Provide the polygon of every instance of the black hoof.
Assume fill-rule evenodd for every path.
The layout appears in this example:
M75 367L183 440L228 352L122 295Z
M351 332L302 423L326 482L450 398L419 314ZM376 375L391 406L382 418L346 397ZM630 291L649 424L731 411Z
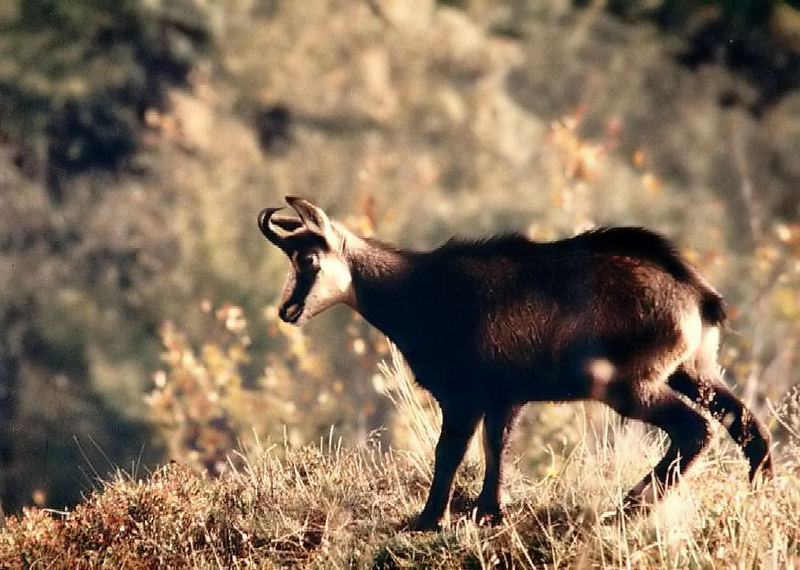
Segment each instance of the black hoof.
M441 531L441 523L435 518L421 514L410 522L409 526L409 530L414 531Z
M478 507L475 512L475 522L481 525L495 526L499 525L503 522L504 518L502 511L498 508L484 508Z

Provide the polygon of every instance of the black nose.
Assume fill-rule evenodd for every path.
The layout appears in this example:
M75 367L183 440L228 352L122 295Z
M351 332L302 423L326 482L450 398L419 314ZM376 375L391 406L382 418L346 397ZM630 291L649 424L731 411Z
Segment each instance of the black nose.
M285 322L291 324L297 322L301 315L303 310L303 305L296 303L290 304L286 303L279 310L279 317Z

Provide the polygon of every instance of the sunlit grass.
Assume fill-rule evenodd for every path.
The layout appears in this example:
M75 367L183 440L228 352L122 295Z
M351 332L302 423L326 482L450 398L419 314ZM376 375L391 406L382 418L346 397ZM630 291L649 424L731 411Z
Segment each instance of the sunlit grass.
M800 562L800 487L797 469L800 446L793 442L777 449L777 478L754 490L747 481L745 463L722 432L677 488L650 515L632 519L613 518L625 491L658 459L665 438L634 423L624 423L605 408L585 405L576 416L581 437L566 455L553 457L553 466L542 479L529 479L510 456L505 488L506 520L494 528L474 524L468 498L476 496L482 475L477 453L469 457L459 473L449 522L441 533L418 533L407 530L408 521L419 511L426 495L438 419L435 409L413 384L397 352L383 368L388 392L411 434L405 450L383 450L377 437L359 448L343 448L334 434L315 445L298 448L255 440L215 479L177 463L166 464L139 482L121 472L104 483L73 510L62 514L33 508L9 520L0 537L0 567L150 568L161 567L231 568L279 567L472 568L538 567L559 568L795 568Z

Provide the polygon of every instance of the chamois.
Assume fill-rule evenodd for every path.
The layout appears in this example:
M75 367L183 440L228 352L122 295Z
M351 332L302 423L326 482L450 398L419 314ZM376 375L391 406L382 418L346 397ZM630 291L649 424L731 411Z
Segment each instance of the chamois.
M350 306L397 345L414 373L417 382L431 392L441 407L443 424L435 452L434 474L426 504L412 526L417 529L437 529L448 505L454 475L478 423L483 420L485 467L483 486L476 503L479 518L496 522L502 518L499 496L503 452L516 415L528 401L569 401L589 399L603 401L624 417L646 421L668 433L670 446L655 468L626 494L623 512L641 511L675 482L710 441L710 423L686 399L707 410L724 425L749 461L751 481L760 471L767 477L772 469L768 431L723 382L716 358L720 327L726 317L722 298L664 237L641 228L617 227L594 230L563 240L540 244L514 234L473 242L452 240L430 252L408 251L355 235L304 198L285 198L299 218L274 214L283 208L268 208L259 213L258 224L263 234L292 260L278 315L286 322L301 324L324 309L340 302Z

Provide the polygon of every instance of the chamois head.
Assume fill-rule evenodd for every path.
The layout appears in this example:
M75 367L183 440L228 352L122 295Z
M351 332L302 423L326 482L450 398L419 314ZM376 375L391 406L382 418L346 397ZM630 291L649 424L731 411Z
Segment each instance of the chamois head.
M321 311L340 302L353 304L352 279L349 266L344 254L345 236L348 232L342 226L330 220L324 211L305 199L293 197L286 197L287 202L300 218L275 215L281 208L266 208L258 215L258 225L265 237L284 252L292 262L284 285L279 313L280 318L289 324L302 324Z

